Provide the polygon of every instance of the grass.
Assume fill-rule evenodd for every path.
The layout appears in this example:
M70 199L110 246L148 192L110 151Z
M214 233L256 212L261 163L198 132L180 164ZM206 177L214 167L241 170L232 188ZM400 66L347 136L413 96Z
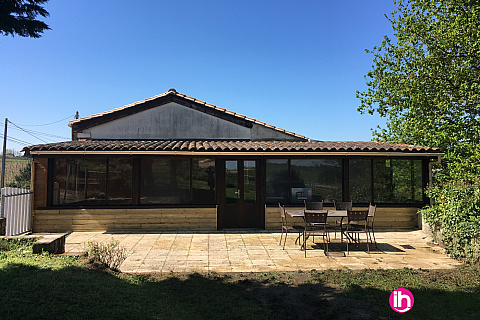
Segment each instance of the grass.
M31 253L31 245L24 244L7 251L0 251L0 299L2 319L216 319L245 319L247 314L251 319L273 318L273 311L253 301L243 298L234 286L228 285L214 277L206 277L196 274L191 274L181 277L171 276L161 277L137 276L113 272L107 269L93 269L87 264L88 260L77 257L54 256L49 254L35 255Z
M409 319L480 319L480 273L479 266L465 266L454 270L415 270L411 269L391 270L364 270L355 272L350 270L336 271L329 270L314 275L315 280L321 282L329 282L338 284L347 295L358 301L365 300L376 306L386 314L391 313L391 309L386 301L392 291L398 288L408 288L412 293L415 300L414 307L402 317Z
M480 319L480 275L479 266L469 266L451 270L366 270L358 271L342 270L229 274L203 274L133 275L116 272L90 264L88 259L81 257L56 256L47 254L33 255L31 248L32 240L0 240L0 300L2 319L185 319L396 319L400 318L413 319ZM400 315L392 311L388 304L388 297L393 290L400 287L408 288L415 297L414 307L408 313Z

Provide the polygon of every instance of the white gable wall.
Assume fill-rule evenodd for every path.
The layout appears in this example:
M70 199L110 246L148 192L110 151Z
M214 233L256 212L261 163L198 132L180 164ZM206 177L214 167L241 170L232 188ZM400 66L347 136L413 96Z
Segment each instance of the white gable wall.
M83 130L78 136L90 137L92 139L172 139L180 140L195 139L246 139L250 140L259 139L288 139L297 140L293 137L283 133L254 123L252 128L248 128L184 106L172 102L167 104L154 108Z

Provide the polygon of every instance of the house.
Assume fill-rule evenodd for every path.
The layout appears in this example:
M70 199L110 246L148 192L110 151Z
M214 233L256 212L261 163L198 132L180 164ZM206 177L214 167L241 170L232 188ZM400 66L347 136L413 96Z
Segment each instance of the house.
M373 203L377 205L376 225L381 228L414 228L417 224L417 208L423 206L427 200L423 191L428 182L431 163L441 157L441 149L379 142L323 141L311 141L306 137L190 97L171 89L163 94L119 108L71 121L72 141L31 146L24 149L33 158L32 185L34 191L33 232L99 231L104 230L214 230L231 228L248 229L278 229L280 225L277 202L292 207L302 207L305 201L323 201L330 205L335 201L352 200L357 208Z

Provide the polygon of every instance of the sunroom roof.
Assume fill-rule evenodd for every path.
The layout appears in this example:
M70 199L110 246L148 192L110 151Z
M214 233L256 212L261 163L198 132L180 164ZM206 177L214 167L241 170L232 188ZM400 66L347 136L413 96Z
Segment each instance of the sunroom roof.
M255 154L262 153L263 155L288 153L289 154L314 154L318 153L331 154L370 154L377 153L381 154L416 155L441 155L442 151L438 148L426 147L412 145L370 141L366 142L346 141L280 141L276 140L262 141L205 140L201 141L190 140L93 140L91 141L72 141L35 145L23 148L29 154L92 153L90 154L115 153L125 153L134 154L143 153L147 154L152 153L167 154L172 153L179 154L183 153L220 154L236 153Z

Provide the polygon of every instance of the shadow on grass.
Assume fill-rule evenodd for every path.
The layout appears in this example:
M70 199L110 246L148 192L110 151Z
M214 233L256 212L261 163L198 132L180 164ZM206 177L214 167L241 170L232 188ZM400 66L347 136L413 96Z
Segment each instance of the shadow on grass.
M249 315L253 318L273 318L272 311L241 297L234 289L217 281L213 281L201 276L192 275L184 279L169 277L155 281L142 277L122 274L117 276L106 272L77 267L68 267L58 270L45 269L17 264L13 264L0 271L0 298L2 319L200 319L241 318L245 315Z
M388 303L389 291L353 284L345 286L344 292L337 286L325 284L327 278L319 278L324 273L282 273L211 275L191 274L163 276L136 276L125 274L116 274L80 267L71 266L57 270L47 269L19 264L12 264L0 270L0 298L2 319L300 319L396 319L401 317L390 309ZM415 298L415 307L401 318L413 319L477 319L480 300L478 289L470 292L455 292L429 289L411 290ZM331 271L332 276L341 277L340 271Z
M480 300L478 293L458 292L448 292L443 290L421 289L409 289L412 293L414 297L414 305L412 309L406 313L402 314L395 313L388 304L388 300L390 292L369 287L365 289L358 285L352 285L349 289L345 290L349 297L356 301L368 301L375 305L372 301L377 301L377 308L381 309L383 316L392 319L430 319L434 320L443 319L480 319L480 310L479 306Z
M161 276L136 276L125 274L113 274L108 272L73 266L55 270L17 264L12 264L0 270L0 298L2 319L299 319L327 319L338 318L337 310L338 304L332 304L331 300L339 301L345 297L339 290L319 283L308 283L297 285L288 285L270 275L246 274L245 276L212 274L208 275L192 274Z

